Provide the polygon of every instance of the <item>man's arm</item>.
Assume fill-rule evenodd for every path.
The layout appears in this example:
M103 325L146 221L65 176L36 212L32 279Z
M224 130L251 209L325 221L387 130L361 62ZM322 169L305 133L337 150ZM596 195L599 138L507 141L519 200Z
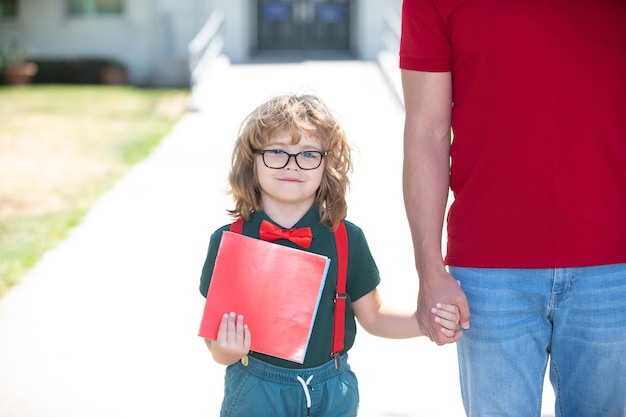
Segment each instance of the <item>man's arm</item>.
M468 327L470 314L465 295L456 281L446 271L441 250L443 225L449 189L452 97L451 72L426 72L402 70L402 80L406 115L404 131L404 147L403 188L405 207L413 241L416 267L420 280L418 300L418 321L423 332L432 340L438 344L454 343L461 335L461 330L457 331L453 337L447 337L439 331L440 327L433 321L431 310L438 302L456 305L460 309L462 327Z

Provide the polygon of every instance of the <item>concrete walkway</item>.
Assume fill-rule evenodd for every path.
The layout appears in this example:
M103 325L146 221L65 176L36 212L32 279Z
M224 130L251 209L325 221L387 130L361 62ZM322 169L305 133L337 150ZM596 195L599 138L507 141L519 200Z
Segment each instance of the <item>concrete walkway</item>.
M62 245L46 254L23 282L0 300L0 417L114 417L217 416L221 400L224 368L212 362L202 340L196 336L204 300L196 288L211 231L230 221L224 213L231 200L224 193L232 143L242 118L265 98L284 92L317 93L338 113L354 145L356 163L348 217L363 228L384 279L380 289L385 300L413 309L418 288L401 194L401 174L403 110L376 63L351 61L304 61L285 64L218 65L197 96L199 111L187 114L148 159L134 168L105 195ZM462 416L454 346L438 347L425 338L402 341L378 339L360 331L350 359L361 385L361 417ZM385 236L390 222L395 225L397 245L391 249ZM549 411L553 400L547 396L544 408Z

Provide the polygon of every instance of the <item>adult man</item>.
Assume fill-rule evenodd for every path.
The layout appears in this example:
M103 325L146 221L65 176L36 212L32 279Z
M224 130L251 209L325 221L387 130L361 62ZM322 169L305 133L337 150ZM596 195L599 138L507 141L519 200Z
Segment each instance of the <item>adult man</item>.
M626 4L621 0L566 0L540 1L404 0L400 58L406 113L404 147L404 194L420 282L420 321L426 329L429 309L436 299L458 305L467 328L471 309L471 327L449 339L430 328L429 337L439 344L457 341L462 395L468 416L540 416L543 377L548 362L557 400L556 416L626 416ZM447 255L442 258L441 239L449 187L456 198L448 213Z

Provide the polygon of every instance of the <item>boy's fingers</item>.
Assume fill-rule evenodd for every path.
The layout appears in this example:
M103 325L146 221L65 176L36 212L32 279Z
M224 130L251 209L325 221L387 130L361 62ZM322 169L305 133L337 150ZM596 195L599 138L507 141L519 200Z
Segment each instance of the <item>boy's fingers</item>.
M250 350L251 342L251 336L249 328L247 324L244 324L244 348L248 351Z
M217 339L220 340L224 340L227 335L227 328L228 322L227 324L228 318L228 314L224 314L221 319L219 328L218 329Z
M455 333L455 330L453 330L443 327L441 327L441 331L445 336L449 337L453 337Z
M432 313L439 317L445 318L446 319L452 321L458 322L460 318L456 311L449 311L434 307L431 311L432 311Z
M454 321L450 320L438 316L436 317L435 317L434 321L442 326L443 327L440 328L455 331L458 326L458 321Z
M236 316L234 312L232 312L228 315L227 334L228 340L230 343L233 339L234 336L236 339L236 333L235 318Z
M244 319L243 315L239 315L237 316L236 325L236 342L238 346L239 346L243 345L245 336L244 333Z

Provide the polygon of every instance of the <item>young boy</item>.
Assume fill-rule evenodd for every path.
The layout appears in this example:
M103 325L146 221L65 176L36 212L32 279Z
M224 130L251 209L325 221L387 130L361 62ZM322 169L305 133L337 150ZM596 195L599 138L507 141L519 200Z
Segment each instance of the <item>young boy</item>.
M235 145L229 177L235 208L229 212L234 219L243 219L242 234L255 238L265 238L266 230L277 227L288 230L304 229L304 234L311 239L303 244L306 250L329 257L331 261L303 364L250 351L250 343L255 331L246 325L244 317L233 312L224 312L216 340L205 339L215 361L227 366L221 416L357 416L359 398L357 381L347 361L347 353L354 343L356 332L355 316L364 329L374 335L389 338L409 338L423 335L414 312L397 311L384 304L376 288L380 281L379 273L362 230L345 219L347 211L346 196L351 168L350 148L343 129L325 105L317 97L285 95L273 98L260 105L243 122ZM340 352L333 352L334 309L338 271L338 256L335 230L344 226L348 245L346 284L346 301L343 346ZM440 324L442 333L452 337L459 327L459 314L455 305L432 305L433 319ZM230 229L228 225L217 230L212 236L201 278L200 291L206 297L222 232ZM281 245L302 249L300 245L284 238L273 241Z

